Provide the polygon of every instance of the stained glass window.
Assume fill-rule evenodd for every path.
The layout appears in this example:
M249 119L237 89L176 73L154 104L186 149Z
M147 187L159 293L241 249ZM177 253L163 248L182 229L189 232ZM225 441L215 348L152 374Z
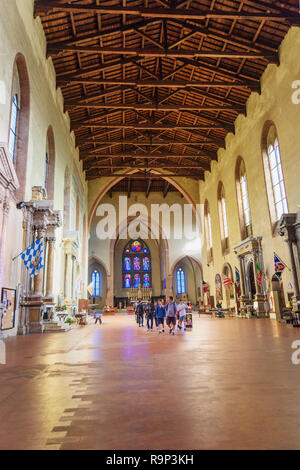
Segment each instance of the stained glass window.
M142 246L141 242L140 242L136 240L137 241L132 242L131 246L131 250L134 252L140 252L142 250Z
M131 259L129 257L125 257L124 260L124 271L131 271Z
M140 285L140 274L135 274L134 277L134 288L138 288Z
M182 294L186 292L185 285L185 274L182 268L179 268L176 273L176 282L177 292L178 294Z
M130 274L126 274L124 277L124 284L125 288L131 288L131 276Z
M143 287L148 288L150 287L150 279L149 274L144 274L143 277Z
M150 269L150 259L148 257L144 257L143 260L143 270L145 271L149 271Z
M102 278L101 274L98 270L94 270L92 274L92 279L91 279L94 284L94 290L92 296L93 296L97 297L102 295Z
M122 259L123 273L123 288L147 288L151 288L152 283L151 268L151 256L148 248L142 240L132 240L125 246Z
M134 269L135 271L139 271L141 267L140 259L139 257L135 257L133 261L134 265Z

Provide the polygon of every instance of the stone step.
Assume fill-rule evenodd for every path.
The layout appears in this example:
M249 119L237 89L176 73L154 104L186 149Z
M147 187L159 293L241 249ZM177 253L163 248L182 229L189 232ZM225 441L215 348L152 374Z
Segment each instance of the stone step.
M60 332L65 332L70 330L71 329L70 325L66 324L63 324L63 325L57 322L50 322L44 324L44 331L45 333Z

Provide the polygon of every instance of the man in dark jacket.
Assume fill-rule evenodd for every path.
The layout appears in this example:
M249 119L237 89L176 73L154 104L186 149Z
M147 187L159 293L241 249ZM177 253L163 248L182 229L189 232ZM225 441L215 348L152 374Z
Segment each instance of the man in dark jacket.
M155 308L153 300L150 300L152 301L148 303L146 307L147 328L149 332L151 330L153 330L153 322L155 315Z
M156 308L156 315L157 323L159 330L159 334L164 333L164 320L166 316L166 311L163 305L161 300L159 300L157 305Z
M140 298L137 307L137 313L138 325L143 327L145 325L143 324L144 318L144 307L142 302Z

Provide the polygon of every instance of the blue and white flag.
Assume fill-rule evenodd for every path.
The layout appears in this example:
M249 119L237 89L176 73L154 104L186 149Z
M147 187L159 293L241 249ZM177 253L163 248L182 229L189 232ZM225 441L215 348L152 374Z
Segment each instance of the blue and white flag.
M29 272L32 277L36 276L44 266L44 249L43 238L39 238L28 248L20 255L23 260L26 268Z

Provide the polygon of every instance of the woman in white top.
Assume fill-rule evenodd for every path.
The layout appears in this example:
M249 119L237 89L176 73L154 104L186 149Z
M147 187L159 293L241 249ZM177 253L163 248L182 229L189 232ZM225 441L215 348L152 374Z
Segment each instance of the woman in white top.
M187 318L187 314L186 310L187 306L183 301L182 298L177 306L177 310L179 318L178 324L178 328L181 330L182 329L182 325L184 325L184 329L186 326Z

